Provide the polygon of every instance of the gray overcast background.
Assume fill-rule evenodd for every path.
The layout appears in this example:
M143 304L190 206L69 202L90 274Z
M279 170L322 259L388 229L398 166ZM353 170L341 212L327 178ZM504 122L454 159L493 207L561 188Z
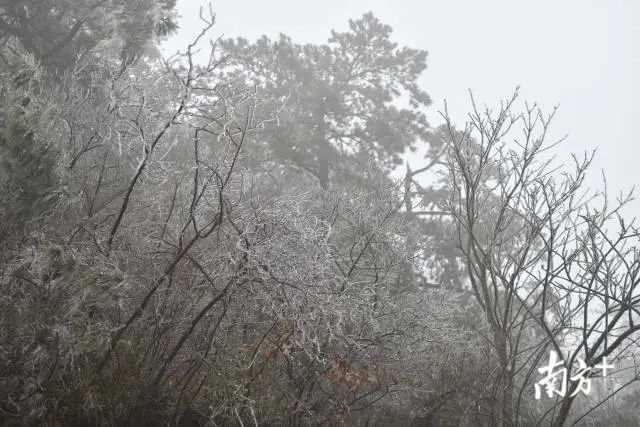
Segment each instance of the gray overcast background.
M469 108L468 88L472 90L478 104L492 106L521 86L521 100L536 102L549 112L556 104L560 107L553 125L553 137L569 136L559 149L559 160L568 161L570 154L599 149L589 177L589 184L593 189L601 187L601 170L605 171L611 196L640 185L640 139L637 134L640 93L640 0L509 1L505 0L431 1L334 0L314 1L274 0L266 1L225 1L211 2L218 22L210 36L243 37L254 40L264 34L274 39L281 31L299 43L325 43L331 29L346 30L349 20L369 11L394 29L393 39L400 44L429 51L428 68L420 81L434 101L427 115L433 125L441 123L437 113L446 97L452 117L461 125ZM163 45L166 53L183 50L201 27L198 16L200 6L209 4L201 0L178 0L178 9L181 16L179 33ZM626 211L627 215L640 217L640 201L636 200Z

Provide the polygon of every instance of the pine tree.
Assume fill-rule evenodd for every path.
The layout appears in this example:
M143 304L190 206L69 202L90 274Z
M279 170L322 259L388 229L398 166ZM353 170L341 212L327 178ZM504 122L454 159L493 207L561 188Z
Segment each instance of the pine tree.
M251 75L257 83L261 84L266 96L286 101L280 120L280 125L267 130L261 135L278 161L304 170L316 178L322 188L327 188L333 179L346 176L355 177L353 171L372 160L388 171L401 163L401 155L419 142L427 142L431 132L423 111L430 103L430 98L419 86L417 80L426 67L427 52L397 45L391 39L392 29L380 22L371 12L356 20L350 20L348 32L333 32L325 45L297 44L284 34L274 41L264 36L253 44L244 39L226 40L221 42L237 75Z

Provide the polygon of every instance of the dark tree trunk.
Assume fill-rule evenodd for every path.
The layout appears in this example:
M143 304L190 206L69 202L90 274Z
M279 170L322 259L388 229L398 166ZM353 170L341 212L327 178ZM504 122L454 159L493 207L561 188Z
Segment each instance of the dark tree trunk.
M577 387L577 383L571 381L566 394L566 395L562 402L558 413L553 421L552 426L555 427L562 427L565 423L568 417L570 410L572 404L574 399L571 395Z

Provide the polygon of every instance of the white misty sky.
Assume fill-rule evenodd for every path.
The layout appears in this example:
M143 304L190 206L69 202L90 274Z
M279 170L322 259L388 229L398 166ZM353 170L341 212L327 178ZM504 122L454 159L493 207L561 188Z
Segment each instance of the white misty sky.
M264 34L272 38L283 32L299 43L324 43L332 30L345 31L349 21L369 11L394 30L392 38L400 44L429 51L428 68L419 82L432 98L433 104L426 113L433 125L441 123L438 113L446 98L452 118L461 125L469 108L468 90L472 89L477 104L492 106L511 94L516 86L521 86L521 101L536 102L549 113L555 105L560 105L552 129L552 137L569 136L558 149L559 159L568 164L570 153L582 154L586 150L598 149L588 182L592 188L601 188L601 170L605 171L611 196L627 192L634 186L640 187L640 138L637 133L640 111L640 26L636 23L640 16L640 0L539 0L535 1L491 0L424 1L410 0L328 0L311 2L288 0L253 1L212 1L212 7L217 16L217 24L210 36L243 37L254 40ZM198 16L200 6L207 8L208 2L200 0L178 0L180 32L164 45L165 52L171 53L184 48L201 27ZM634 201L626 215L640 217L640 201Z

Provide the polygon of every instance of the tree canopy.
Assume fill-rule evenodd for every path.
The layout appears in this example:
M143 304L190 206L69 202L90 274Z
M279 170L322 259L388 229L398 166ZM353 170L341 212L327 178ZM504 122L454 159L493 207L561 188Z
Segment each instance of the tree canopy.
M0 3L0 34L4 39L16 38L24 48L44 64L62 68L70 67L74 63L76 58L95 50L104 50L107 44L111 49L117 49L123 65L131 64L157 37L164 37L174 32L177 28L174 11L176 0L127 0L109 1L75 0L71 1L59 0L7 0Z
M279 161L294 165L314 176L323 188L327 188L331 180L344 175L354 175L353 170L365 160L372 160L388 170L402 163L401 156L406 150L429 141L431 131L423 111L432 101L420 87L417 80L426 67L427 52L399 46L391 40L392 30L369 13L359 19L350 21L348 32L333 32L325 45L297 44L284 34L274 41L264 37L251 44L246 39L224 40L222 46L231 64L237 66L235 72L264 88L265 93L274 99L286 101L286 107L280 117L281 125L261 134L260 138L266 142Z

